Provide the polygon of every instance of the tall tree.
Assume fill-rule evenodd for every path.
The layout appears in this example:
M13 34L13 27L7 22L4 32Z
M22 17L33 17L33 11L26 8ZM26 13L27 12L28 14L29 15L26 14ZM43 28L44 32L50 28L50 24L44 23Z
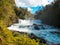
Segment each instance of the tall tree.
M35 14L38 14L34 17L37 19L41 19L43 22L43 23L54 26L59 27L60 27L60 20L59 22L60 18L60 0L56 0L55 2L49 5L46 5L44 9L41 11L39 9L38 13Z

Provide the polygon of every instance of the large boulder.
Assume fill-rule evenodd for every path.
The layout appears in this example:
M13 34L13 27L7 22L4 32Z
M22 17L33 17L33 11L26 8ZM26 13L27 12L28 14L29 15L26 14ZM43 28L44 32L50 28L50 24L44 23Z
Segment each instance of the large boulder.
M33 24L34 28L34 29L39 30L39 28L37 24Z

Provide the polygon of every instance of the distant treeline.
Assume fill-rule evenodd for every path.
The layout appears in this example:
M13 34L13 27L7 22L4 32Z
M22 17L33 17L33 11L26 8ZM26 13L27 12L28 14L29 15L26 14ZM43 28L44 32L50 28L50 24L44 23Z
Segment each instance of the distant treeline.
M34 17L35 19L39 19L43 21L43 23L57 27L59 27L60 29L60 0L55 0L55 1L48 5L45 6L45 8L44 6L42 10L38 10L36 13Z

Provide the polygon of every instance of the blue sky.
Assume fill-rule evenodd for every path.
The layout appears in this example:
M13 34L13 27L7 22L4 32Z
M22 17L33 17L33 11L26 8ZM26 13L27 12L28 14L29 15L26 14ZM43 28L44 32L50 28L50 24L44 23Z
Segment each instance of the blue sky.
M30 13L35 13L39 8L39 6L41 10L42 8L40 7L45 6L49 4L52 4L50 3L54 1L52 0L15 0L16 6L19 7L23 7L28 9L28 11L32 12Z
M39 6L35 7L29 7L32 9L30 10L29 11L34 14L37 10L42 9L42 6Z

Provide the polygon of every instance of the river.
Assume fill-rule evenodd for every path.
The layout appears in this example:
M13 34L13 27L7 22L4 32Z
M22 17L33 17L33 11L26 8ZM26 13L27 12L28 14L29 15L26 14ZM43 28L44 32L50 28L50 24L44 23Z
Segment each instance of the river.
M7 28L10 30L22 32L25 32L29 34L33 33L35 36L42 38L48 42L46 43L55 44L60 44L60 33L59 29L54 27L55 26L51 26L44 24L43 25L41 20L23 20L19 19L19 23L15 23L9 27ZM35 29L34 26L34 24L38 26L39 29Z

